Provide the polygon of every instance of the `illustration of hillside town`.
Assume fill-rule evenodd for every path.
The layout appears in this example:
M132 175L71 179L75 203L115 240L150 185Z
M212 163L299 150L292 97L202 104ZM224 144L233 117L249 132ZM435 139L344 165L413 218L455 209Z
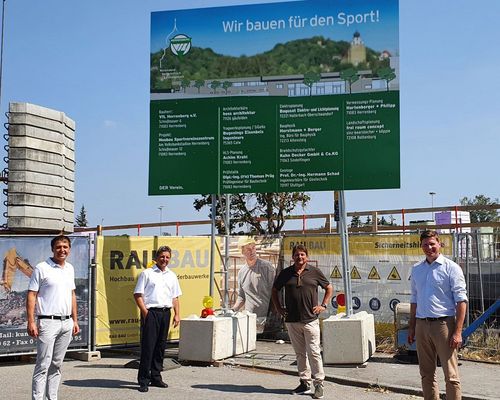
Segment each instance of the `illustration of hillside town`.
M209 49L191 47L191 40L187 35L176 34L176 26L167 39L167 47L151 55L151 100L221 96L285 96L289 97L330 95L394 90L399 90L399 57L386 50L377 52L366 46L360 32L354 32L351 41L335 41L319 36L291 41L283 44L277 44L272 50L252 56L233 57L220 55ZM213 80L208 77L219 77Z

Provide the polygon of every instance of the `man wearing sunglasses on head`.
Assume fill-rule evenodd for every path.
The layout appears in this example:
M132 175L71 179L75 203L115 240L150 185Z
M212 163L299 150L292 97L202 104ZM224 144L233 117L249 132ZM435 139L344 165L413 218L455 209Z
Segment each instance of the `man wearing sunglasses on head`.
M299 386L293 390L291 394L313 394L313 398L318 399L323 398L323 383L325 376L321 357L320 340L320 332L318 315L325 310L333 294L333 287L323 273L318 268L308 264L308 249L303 245L299 244L294 246L292 251L293 265L281 271L274 283L272 293L273 303L279 313L284 317L291 342L297 357L297 364L300 382ZM318 287L322 287L325 292L322 302L318 302ZM279 293L282 288L285 288L285 308L281 303ZM314 382L314 391L311 390L311 382Z

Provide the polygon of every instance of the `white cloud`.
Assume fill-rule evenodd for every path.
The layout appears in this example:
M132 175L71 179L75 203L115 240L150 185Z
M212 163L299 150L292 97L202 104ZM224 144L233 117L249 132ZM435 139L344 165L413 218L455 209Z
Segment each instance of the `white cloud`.
M109 120L105 120L104 123L104 127L109 128L116 128L117 126L117 122L115 121Z

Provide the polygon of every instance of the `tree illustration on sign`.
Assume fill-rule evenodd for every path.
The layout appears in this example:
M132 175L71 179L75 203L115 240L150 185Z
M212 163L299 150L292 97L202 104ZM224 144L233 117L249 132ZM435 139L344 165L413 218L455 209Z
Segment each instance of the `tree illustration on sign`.
M205 85L205 81L201 79L197 79L194 84L195 85L192 85L198 89L198 93L200 93L200 89Z
M214 90L214 94L218 93L217 92L217 88L221 87L222 85L221 81L215 80L210 83L210 87Z
M181 81L181 86L184 91L185 93L186 91L186 89L190 86L191 82L191 80L187 78L183 78Z
M378 72L378 76L382 79L386 81L386 89L388 92L389 88L389 83L396 78L395 69L388 67L387 67L380 69Z
M229 87L230 88L233 85L232 82L228 81L224 81L222 84L222 87L225 91L227 95L227 91Z
M345 81L347 83L349 83L349 93L351 93L351 88L352 84L358 80L359 80L359 77L356 70L353 68L349 68L342 71L341 71L340 75L341 79Z
M312 96L312 87L313 85L321 80L321 74L313 71L310 71L304 74L304 76L303 83L307 86L309 87L309 95Z

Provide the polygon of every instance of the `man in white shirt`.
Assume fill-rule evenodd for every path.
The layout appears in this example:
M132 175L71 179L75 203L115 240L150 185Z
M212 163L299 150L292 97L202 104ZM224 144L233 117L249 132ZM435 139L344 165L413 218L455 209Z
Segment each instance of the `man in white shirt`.
M427 259L412 267L411 278L410 319L408 334L408 341L411 345L416 339L417 352L423 392L425 400L439 400L439 390L436 378L437 356L442 364L446 385L446 400L458 400L462 399L458 365L457 351L462 343L462 330L466 311L467 299L466 286L464 276L460 266L440 254L441 245L438 234L434 231L426 230L420 236L421 247Z
M27 330L29 335L37 339L37 356L32 383L32 400L39 400L46 399L56 400L61 376L61 368L67 348L73 335L78 334L80 330L77 320L77 305L75 292L74 269L72 265L66 261L70 254L71 244L70 239L63 234L52 239L51 246L54 255L35 267L29 283L26 305L27 313ZM35 321L35 307L38 321Z
M150 386L165 388L169 386L162 379L161 374L166 346L172 307L174 312L173 322L174 328L180 324L179 303L178 297L182 294L178 280L174 272L167 267L171 257L172 250L167 246L162 246L156 252L155 265L151 268L147 269L140 274L134 292L134 297L141 314L141 356L138 374L139 392L147 392Z

